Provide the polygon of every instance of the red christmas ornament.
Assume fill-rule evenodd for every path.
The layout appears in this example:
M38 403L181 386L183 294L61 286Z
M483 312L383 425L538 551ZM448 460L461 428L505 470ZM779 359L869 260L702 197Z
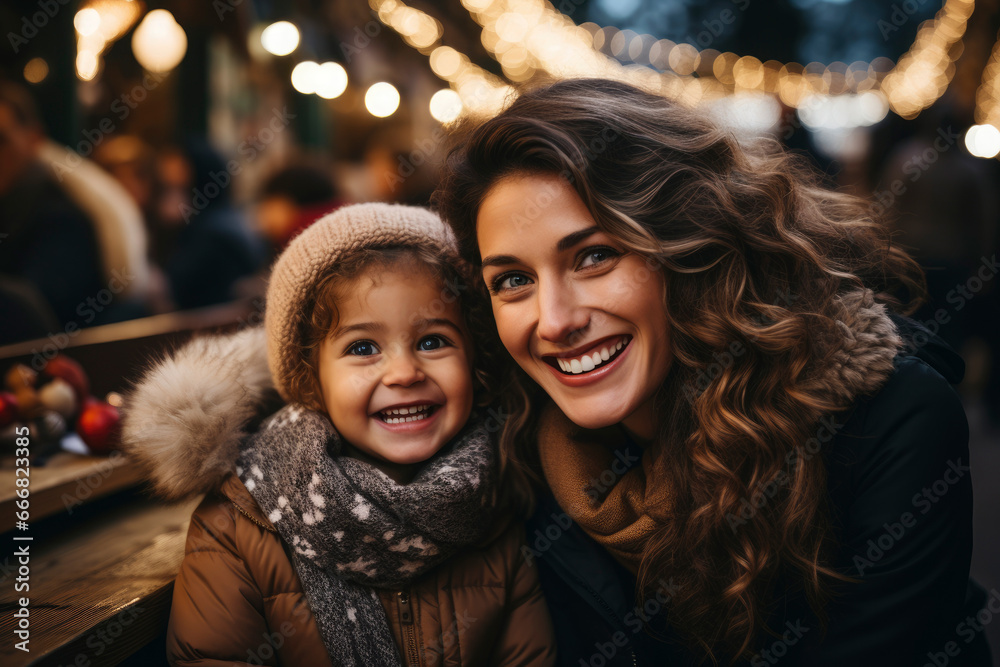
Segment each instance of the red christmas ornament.
M64 380L73 388L76 398L76 406L82 406L90 395L89 381L81 365L69 357L61 354L54 357L47 362L42 371L43 375Z
M117 408L103 401L93 398L88 398L77 422L76 429L77 433L92 451L97 454L105 454L118 447L120 440L120 416Z
M19 418L19 404L15 395L8 392L0 392L0 428L11 424Z

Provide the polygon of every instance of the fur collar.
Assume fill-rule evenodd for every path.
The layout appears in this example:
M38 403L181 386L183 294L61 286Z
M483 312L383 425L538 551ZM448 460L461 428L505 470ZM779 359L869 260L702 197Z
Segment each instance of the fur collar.
M155 493L168 500L178 500L219 488L228 474L234 472L239 443L250 433L263 416L280 406L271 379L266 356L266 336L262 326L226 335L196 337L175 351L155 360L125 398L123 410L122 449L142 467Z
M262 418L280 406L268 371L265 333L259 326L228 335L196 337L173 353L153 363L125 400L123 427L123 449L143 467L155 492L167 500L176 500L217 489L234 469L239 445ZM814 374L806 389L827 394L846 406L858 396L874 393L892 375L894 358L903 343L884 305L875 302L871 290L861 290L843 295L834 304L841 337L827 343L831 347L827 365Z

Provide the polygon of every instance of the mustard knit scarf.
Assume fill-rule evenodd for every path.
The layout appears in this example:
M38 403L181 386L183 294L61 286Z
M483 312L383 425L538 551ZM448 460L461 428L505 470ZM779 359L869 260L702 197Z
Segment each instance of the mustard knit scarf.
M571 422L554 404L550 404L541 415L539 434L540 458L546 480L561 508L618 561L632 572L637 573L646 542L659 523L668 520L672 504L671 495L665 484L656 483L653 471L653 457L647 449L640 458L625 452L625 435L619 426L598 430L582 429Z

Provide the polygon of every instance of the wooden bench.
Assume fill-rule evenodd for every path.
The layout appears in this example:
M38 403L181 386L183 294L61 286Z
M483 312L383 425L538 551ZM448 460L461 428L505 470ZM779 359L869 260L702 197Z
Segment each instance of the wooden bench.
M162 643L170 606L173 582L181 564L189 519L200 498L172 506L151 498L142 490L140 473L124 456L97 457L61 452L31 470L29 529L15 530L14 457L0 456L0 539L5 543L0 559L0 663L6 667L25 665L166 665ZM153 359L199 332L234 330L261 317L249 302L153 317L79 331L61 351L84 365L95 397L127 390ZM16 363L28 364L54 342L50 338L0 347L0 374ZM21 597L28 597L29 653L15 648L18 619L14 615ZM16 591L19 564L15 551L23 545L29 545L30 591Z
M75 519L59 520L63 524L56 535L32 535L35 539L14 544L30 546L30 593L16 593L13 586L18 574L17 558L9 555L2 564L0 596L0 635L5 639L0 646L0 664L10 667L25 665L116 665L159 636L167 624L174 579L182 561L189 518L198 500L176 505L164 505L131 492L105 497L116 502L112 508L95 503ZM14 610L18 609L17 597L29 596L29 653L16 649Z

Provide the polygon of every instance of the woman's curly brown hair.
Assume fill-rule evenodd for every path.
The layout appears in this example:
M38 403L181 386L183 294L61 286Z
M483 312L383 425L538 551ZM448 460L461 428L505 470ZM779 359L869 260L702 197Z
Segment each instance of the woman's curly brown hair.
M802 457L791 467L786 458L815 434L818 418L850 407L811 386L811 373L826 364L827 337L837 336L838 295L871 288L877 300L904 314L913 313L925 293L923 274L917 263L896 245L870 205L862 199L825 188L807 163L768 138L744 144L697 112L622 83L598 79L566 80L522 95L497 116L477 126L459 128L434 205L457 233L464 258L478 265L476 222L480 204L500 179L515 175L549 173L567 178L601 229L664 270L673 360L671 371L657 395L657 471L678 497L675 519L661 525L646 545L638 575L639 593L649 593L661 577L672 577L679 585L670 605L670 623L696 652L714 662L749 657L763 634L780 590L801 590L818 617L836 579L846 579L827 565L832 541L823 457ZM522 511L529 511L542 480L536 447L537 409L545 397L538 386L510 360L501 388L507 420L500 440L506 484L523 499ZM729 519L740 516L741 501L777 479L785 481L763 509L734 531ZM708 383L701 382L708 368L736 342L743 351Z

